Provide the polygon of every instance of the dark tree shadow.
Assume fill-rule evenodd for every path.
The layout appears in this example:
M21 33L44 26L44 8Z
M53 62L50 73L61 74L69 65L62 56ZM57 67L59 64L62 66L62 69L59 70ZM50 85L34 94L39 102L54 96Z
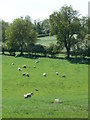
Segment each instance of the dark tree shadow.
M90 65L90 58L84 58L81 57L77 58L71 58L66 60L68 61L72 64L86 64Z
M25 54L21 55L19 54L15 56L12 56L16 58L21 57L31 59L45 58L56 59L60 59L58 60L62 59L60 60L66 60L70 62L72 64L86 64L90 65L90 58L84 58L80 57L76 58L71 57L68 59L67 57L63 57L59 56L61 57L53 56L46 55L40 54L42 55L34 54ZM3 55L10 56L9 54L5 54Z

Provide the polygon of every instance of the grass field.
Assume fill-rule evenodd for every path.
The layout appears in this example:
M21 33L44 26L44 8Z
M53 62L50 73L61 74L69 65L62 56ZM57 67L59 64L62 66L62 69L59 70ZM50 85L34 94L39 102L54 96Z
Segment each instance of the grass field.
M56 44L56 36L48 36L44 37L38 38L38 40L36 44L40 44L45 46L49 46L52 42L52 44Z
M88 65L86 64L72 64L68 61L66 60L43 58L38 59L39 63L35 64L36 59L32 59L19 57L15 58L16 57L3 56L2 61L3 59L2 65L3 69L2 70L3 75L2 76L2 95L3 95L2 99L3 103L2 116L4 118L87 118L88 116ZM24 98L24 94L30 92L34 92L34 94L31 98L25 99ZM53 102L55 98L59 98L63 103L53 103ZM22 67L25 63L27 66L27 69L23 68L22 71L18 71L18 67ZM24 72L28 72L30 75L30 77L22 76L23 71ZM47 75L45 78L42 74L46 71ZM66 74L66 78L62 77L63 74ZM60 75L56 75L56 71L58 71ZM35 91L35 87L39 89L39 91ZM14 62L14 65L10 64ZM36 66L36 68L33 67Z

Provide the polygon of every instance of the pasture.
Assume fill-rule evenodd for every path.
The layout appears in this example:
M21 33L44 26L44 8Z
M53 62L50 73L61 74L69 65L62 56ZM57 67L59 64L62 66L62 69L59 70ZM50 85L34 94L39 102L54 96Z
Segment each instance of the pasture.
M5 118L87 118L88 116L88 66L87 64L71 63L70 61L59 59L46 58L34 59L19 57L16 58L11 56L3 56L2 59L2 102L2 117ZM35 94L30 98L24 99L24 94L25 94L29 92L33 92ZM55 98L58 98L63 103L54 103ZM22 76L22 72L23 74L24 72L29 73L30 77L24 76ZM17 70L19 66L23 70L21 71ZM27 66L27 68L22 68L23 64ZM45 78L43 75L44 71L47 75ZM56 71L58 71L59 75L56 75ZM67 75L63 78L62 76L63 74ZM35 88L38 88L38 91L35 91ZM39 63L35 63L35 61L39 61ZM14 63L14 65L11 64Z
M40 44L44 46L49 46L51 44L56 44L56 36L44 36L46 37L42 37L38 38L38 40L36 44Z

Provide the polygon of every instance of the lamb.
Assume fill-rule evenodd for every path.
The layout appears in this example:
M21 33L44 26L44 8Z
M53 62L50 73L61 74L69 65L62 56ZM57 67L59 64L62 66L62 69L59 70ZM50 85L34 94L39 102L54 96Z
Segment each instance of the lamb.
M32 95L35 93L31 92L31 96Z
M31 93L28 93L24 95L24 99L25 98L31 97Z
M57 73L56 71L56 75L59 75L58 71Z
M43 76L46 77L46 73L43 73Z
M17 69L20 71L22 71L22 69L20 68Z
M27 74L25 72L21 75L25 76Z
M26 65L23 65L23 68L26 68Z
M39 63L39 61L35 61L35 63Z
M57 103L62 103L62 101L61 101L57 98L55 98L54 102Z
M36 91L38 91L38 88L35 88Z
M26 76L29 77L29 73L27 73Z
M63 73L62 77L66 77L65 73L64 75Z

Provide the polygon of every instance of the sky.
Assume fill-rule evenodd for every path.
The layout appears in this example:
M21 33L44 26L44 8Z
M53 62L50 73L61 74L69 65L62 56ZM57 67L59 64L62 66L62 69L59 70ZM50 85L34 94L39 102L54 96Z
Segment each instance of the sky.
M62 6L66 4L66 5L70 5L72 6L74 10L78 10L81 15L84 16L88 16L88 4L89 0L0 0L0 19L2 19L6 21L7 22L11 22L16 18L20 17L21 16L26 17L24 16L28 15L30 16L32 20L39 20L37 19L43 20L49 18L49 15L53 13L54 11L58 11Z

